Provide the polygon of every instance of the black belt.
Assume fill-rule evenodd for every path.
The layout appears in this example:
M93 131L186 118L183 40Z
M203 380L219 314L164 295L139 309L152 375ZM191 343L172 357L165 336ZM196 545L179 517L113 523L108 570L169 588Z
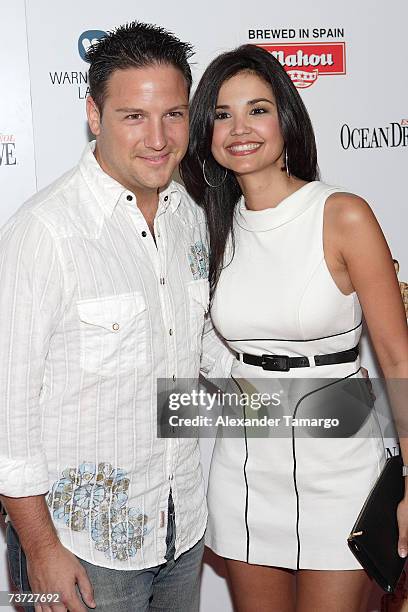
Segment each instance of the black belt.
M308 356L295 357L290 357L286 355L265 355L258 356L245 353L239 354L237 358L247 364L261 367L265 370L270 371L288 371L292 368L312 367ZM351 349L334 353L314 356L314 365L319 366L353 362L358 357L359 349L358 345Z

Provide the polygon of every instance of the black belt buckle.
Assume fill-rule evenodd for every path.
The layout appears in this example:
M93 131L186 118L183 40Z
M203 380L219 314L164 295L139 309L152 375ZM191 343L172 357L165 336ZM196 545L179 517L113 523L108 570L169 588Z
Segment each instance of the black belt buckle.
M284 371L286 372L290 370L289 359L288 355L265 355L265 354L261 356L262 360L262 369L270 371Z

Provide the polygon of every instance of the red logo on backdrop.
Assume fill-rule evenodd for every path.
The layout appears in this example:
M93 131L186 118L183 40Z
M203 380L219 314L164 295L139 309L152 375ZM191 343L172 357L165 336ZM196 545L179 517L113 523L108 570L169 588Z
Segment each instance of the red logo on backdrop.
M297 88L307 88L314 84L320 75L339 75L346 74L345 42L325 43L314 43L304 42L302 43L262 44L256 45L263 48L272 54L283 66Z

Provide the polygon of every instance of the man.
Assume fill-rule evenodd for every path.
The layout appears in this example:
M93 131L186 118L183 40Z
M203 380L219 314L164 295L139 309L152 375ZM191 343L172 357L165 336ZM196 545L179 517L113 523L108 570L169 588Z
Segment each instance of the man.
M0 490L10 521L7 536L11 572L18 588L36 593L61 593L61 603L38 604L35 609L81 612L96 605L99 611L198 610L199 575L206 518L203 482L197 440L158 439L156 433L156 378L196 378L200 365L201 339L208 302L208 254L203 214L171 176L187 149L191 47L160 28L134 22L111 33L90 50L90 96L87 100L88 123L96 141L87 146L78 166L28 201L2 229L0 240L0 397ZM230 356L224 351L221 359L207 358L207 373L220 376Z

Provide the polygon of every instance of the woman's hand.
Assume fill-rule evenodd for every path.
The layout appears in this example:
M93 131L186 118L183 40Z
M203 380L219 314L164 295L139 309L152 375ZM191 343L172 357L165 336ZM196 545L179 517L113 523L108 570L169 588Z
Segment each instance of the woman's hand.
M398 553L401 558L406 558L408 554L408 497L404 497L402 501L399 504L397 510L397 516L399 532L398 549Z

